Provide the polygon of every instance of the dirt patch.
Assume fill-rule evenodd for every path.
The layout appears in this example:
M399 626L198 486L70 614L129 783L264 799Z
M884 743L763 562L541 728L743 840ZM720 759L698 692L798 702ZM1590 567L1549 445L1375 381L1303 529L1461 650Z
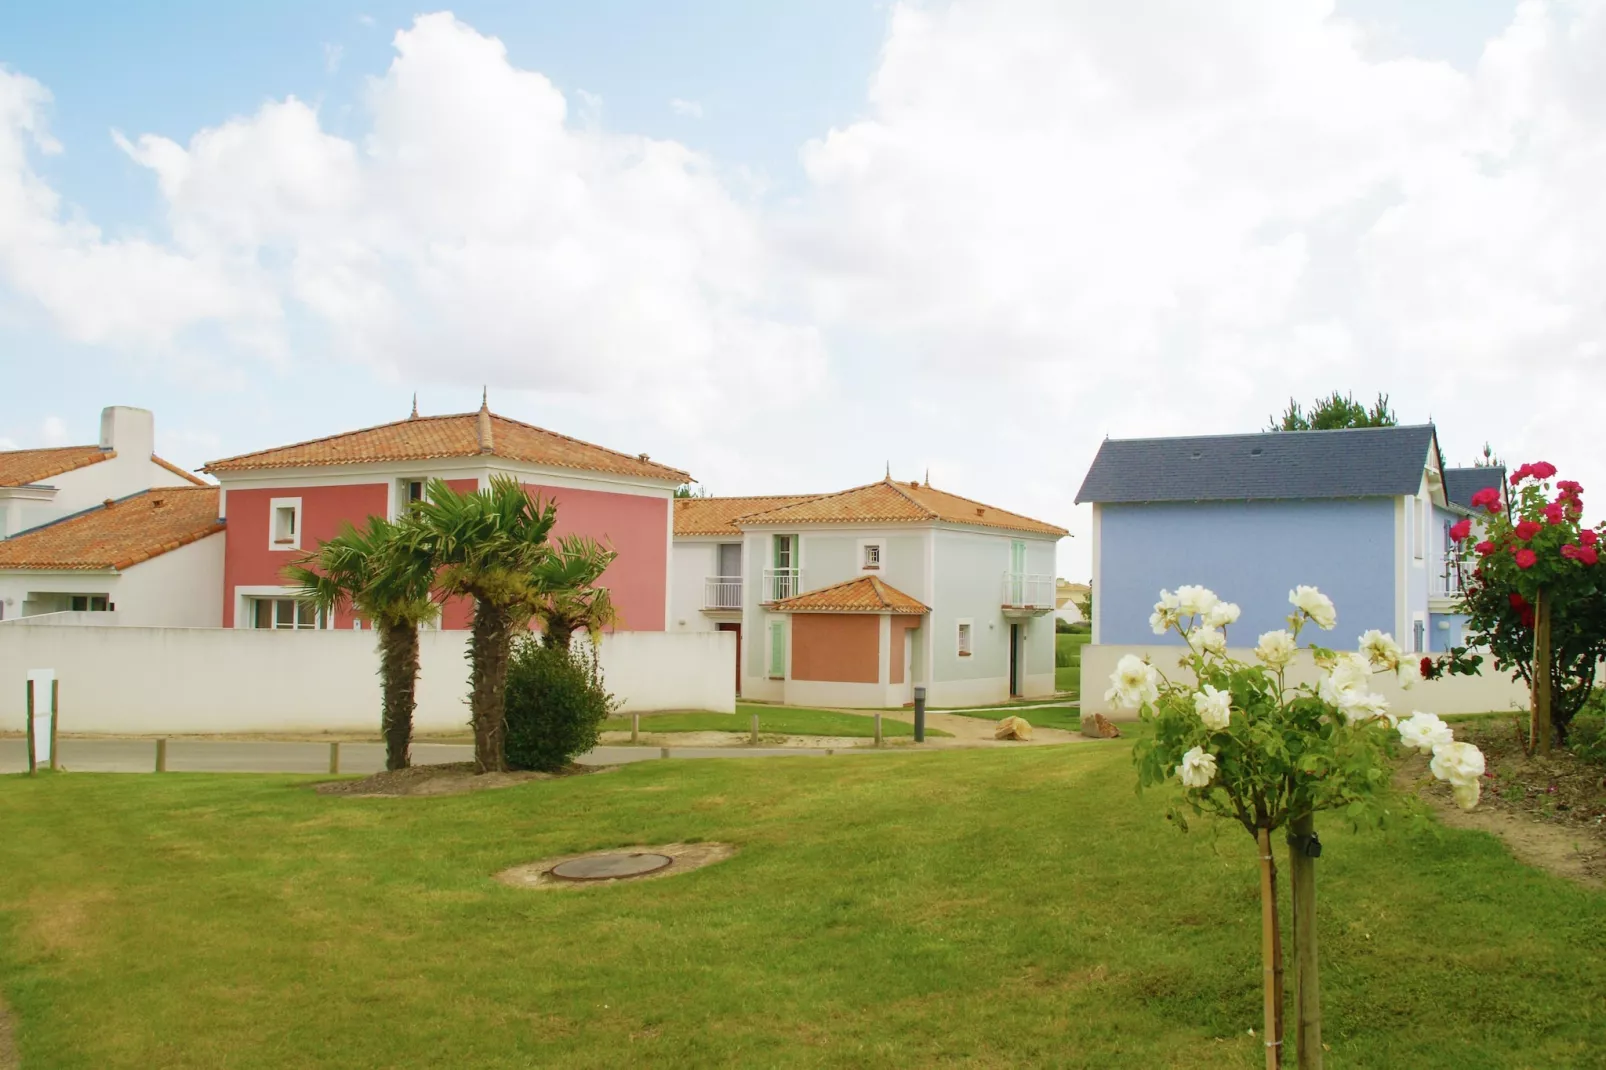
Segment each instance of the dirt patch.
M642 732L638 740L641 745L651 746L725 748L752 747L751 738L748 733L710 730L660 733ZM874 738L771 734L760 732L758 746L770 748L848 749L874 746ZM630 744L629 731L608 731L601 734L600 743L607 745ZM887 746L913 743L912 737L886 737Z
M0 1070L17 1070L20 1066L20 1058L15 1041L14 1019L4 1001L0 999Z
M531 782L610 771L618 767L572 765L558 773L520 771L475 775L473 762L414 765L406 769L381 772L361 779L323 782L314 787L319 794L364 797L447 796L515 786Z
M1606 769L1563 750L1544 758L1525 755L1515 723L1504 721L1456 724L1457 737L1476 744L1485 753L1486 771L1478 807L1469 813L1454 805L1447 785L1431 780L1426 757L1413 757L1400 768L1400 778L1432 805L1445 825L1489 832L1500 838L1517 859L1550 873L1592 887L1606 887Z
M640 876L622 879L634 882L667 878L725 860L734 855L736 849L730 844L707 842L655 845L635 845L554 857L509 868L495 875L495 880L512 887L527 889L572 889L617 884L621 880L605 880L578 882L565 880L551 876L553 867L572 860L612 854L654 853L668 856L674 860L669 867Z

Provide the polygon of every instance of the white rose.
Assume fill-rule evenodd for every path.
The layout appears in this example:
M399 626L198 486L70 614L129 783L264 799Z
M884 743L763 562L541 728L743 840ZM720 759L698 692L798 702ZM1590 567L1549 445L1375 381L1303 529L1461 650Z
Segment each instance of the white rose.
M1226 638L1224 633L1215 627L1200 626L1187 633L1186 639L1190 647L1197 653L1203 654L1210 653L1219 655L1225 652L1226 646Z
M1366 657L1372 668L1376 670L1398 670L1404 652L1389 635L1373 628L1361 636L1359 642L1359 653Z
M1481 751L1473 744L1464 742L1450 742L1434 745L1430 770L1435 777L1448 782L1453 786L1465 786L1478 783L1485 770L1485 759Z
M1178 588L1176 594L1180 614L1185 617L1197 614L1203 615L1209 612L1219 601L1216 594L1203 586L1185 585Z
M1216 774L1217 764L1214 756L1204 751L1202 747L1196 746L1184 754L1181 764L1175 770L1186 788L1203 788L1208 786Z
M1234 623L1238 620L1241 614L1241 608L1236 604L1222 601L1217 603L1204 613L1203 621L1206 625L1213 628L1221 628Z
M1358 654L1345 652L1338 655L1329 673L1319 684L1318 694L1322 701L1334 706L1341 706L1347 694L1364 690L1370 675L1370 665Z
M1230 722L1231 702L1230 692L1220 691L1213 686L1208 684L1193 695L1193 703L1196 712L1205 726L1213 731L1227 728Z
M1336 626L1336 611L1332 601L1315 587L1300 585L1290 592L1289 601L1297 610L1303 613L1324 630L1330 630Z
M1293 658L1297 649L1295 637L1286 630L1276 630L1262 634L1259 638L1255 653L1262 662L1270 667L1279 669L1286 668Z
M1414 749L1426 754L1431 754L1437 746L1454 742L1453 730L1434 713L1413 712L1411 716L1404 719L1399 723L1398 730L1402 743L1408 748Z
M1377 717L1383 717L1393 723L1393 716L1389 714L1386 700L1378 694L1359 688L1346 690L1341 696L1337 706L1342 717L1349 722L1363 721Z
M1475 780L1467 783L1452 785L1452 794L1457 805L1465 810L1470 810L1476 807L1481 793L1481 785L1479 781Z
M1112 686L1105 694L1106 700L1116 702L1123 708L1139 708L1144 705L1155 703L1158 699L1158 673L1150 664L1138 656L1129 654L1122 657L1110 678Z
M1150 625L1155 635L1164 635L1178 624L1179 617L1179 601L1176 595L1169 591L1162 590L1150 618Z

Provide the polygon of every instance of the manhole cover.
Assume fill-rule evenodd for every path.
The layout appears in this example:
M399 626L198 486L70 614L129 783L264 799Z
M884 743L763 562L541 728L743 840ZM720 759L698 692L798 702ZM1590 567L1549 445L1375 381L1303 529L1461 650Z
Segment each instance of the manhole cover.
M616 879L642 876L670 866L674 860L666 855L655 853L633 853L590 856L560 863L550 871L553 876L561 879L575 881L588 881Z

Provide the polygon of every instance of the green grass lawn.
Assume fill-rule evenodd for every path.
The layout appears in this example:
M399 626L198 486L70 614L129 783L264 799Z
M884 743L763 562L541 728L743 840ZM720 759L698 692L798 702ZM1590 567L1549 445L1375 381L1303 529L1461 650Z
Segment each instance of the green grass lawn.
M649 732L725 731L747 733L751 727L751 715L758 714L761 734L834 736L874 738L874 716L832 711L739 703L735 715L701 712L641 714L641 731ZM913 725L890 718L883 718L883 737L913 736ZM630 730L632 724L629 716L609 718L604 726L605 730ZM927 734L934 737L950 734L929 728Z
M1050 1066L1074 1068L1253 1068L1262 1066L1258 897L1253 845L1240 830L1203 824L1182 835L1163 820L1169 792L1135 795L1128 747L1117 743L1068 747L783 759L644 762L615 771L451 798L368 799L316 796L295 776L65 774L0 780L0 992L13 1010L23 1066L60 1068L681 1067ZM1606 1021L1600 966L1606 939L1606 897L1515 863L1492 836L1472 832L1355 834L1323 821L1319 920L1328 1066L1385 1070L1598 1066ZM699 839L735 844L734 859L664 880L556 892L507 889L489 878L504 867L572 851Z
M1090 633L1057 633L1055 637L1057 654L1056 665L1056 689L1061 692L1071 692L1073 696L1080 697L1081 648L1091 641ZM1067 666L1059 665L1058 662L1067 659L1071 663Z
M996 721L1011 715L1022 717L1035 727L1044 727L1076 731L1080 729L1079 711L1076 707L1066 706L1031 708L1015 710L1008 707L1001 707L987 711L949 711L960 715Z

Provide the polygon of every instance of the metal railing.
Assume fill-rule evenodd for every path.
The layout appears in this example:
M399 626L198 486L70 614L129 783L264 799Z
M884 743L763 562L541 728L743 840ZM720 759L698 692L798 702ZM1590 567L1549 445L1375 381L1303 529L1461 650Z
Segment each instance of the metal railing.
M714 576L705 578L704 609L720 609L737 610L742 607L742 581L740 576Z
M801 570L794 568L772 568L762 570L761 602L770 603L793 597L802 592Z
M1012 608L1044 608L1052 610L1055 605L1055 580L1054 576L1009 572L1002 574L1002 605Z
M1460 598L1464 593L1464 580L1459 561L1445 559L1434 559L1429 561L1429 596L1433 598Z

